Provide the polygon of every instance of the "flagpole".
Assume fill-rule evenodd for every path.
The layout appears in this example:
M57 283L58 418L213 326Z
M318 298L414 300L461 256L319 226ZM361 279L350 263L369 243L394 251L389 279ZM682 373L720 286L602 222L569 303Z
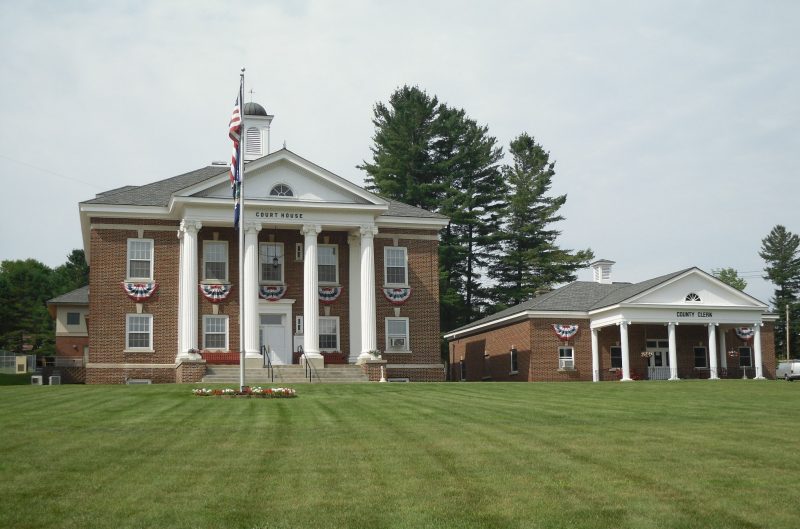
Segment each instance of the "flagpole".
M246 360L245 343L245 314L244 303L245 299L244 284L244 264L243 260L244 252L244 222L245 216L243 183L244 183L245 124L244 121L244 76L245 68L243 67L240 74L240 88L239 93L241 128L239 144L238 169L239 177L239 221L238 225L239 237L239 307L240 311L239 316L240 338L240 391L243 391L245 386L245 364ZM252 284L247 286L252 288Z

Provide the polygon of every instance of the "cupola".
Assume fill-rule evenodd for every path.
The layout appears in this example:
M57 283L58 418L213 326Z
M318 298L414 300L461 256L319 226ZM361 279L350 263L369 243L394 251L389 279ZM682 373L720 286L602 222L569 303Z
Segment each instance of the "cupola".
M593 281L602 284L611 284L611 274L612 266L616 263L613 261L601 259L589 264L593 272Z
M244 132L244 162L251 161L269 154L270 150L270 126L274 115L269 115L264 107L257 103L251 102L244 104L243 108L244 120L243 126Z

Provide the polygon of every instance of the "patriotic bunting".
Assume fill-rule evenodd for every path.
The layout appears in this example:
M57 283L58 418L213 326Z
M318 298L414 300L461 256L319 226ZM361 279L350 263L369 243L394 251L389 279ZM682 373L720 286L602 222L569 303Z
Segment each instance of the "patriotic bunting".
M330 304L337 300L343 291L343 287L339 286L335 287L318 287L319 300L324 304Z
M553 324L553 328L557 336L564 340L567 340L573 337L577 333L578 329L578 325L567 325Z
M213 303L219 303L225 300L230 294L232 286L224 284L200 284L199 289L201 293L205 298Z
M158 283L154 282L122 282L121 284L123 290L130 299L137 302L141 302L150 298L158 289Z
M749 327L738 327L734 329L736 334L741 340L748 341L754 338L754 330Z
M276 301L280 299L285 295L287 288L285 285L261 285L259 288L259 297L268 301Z
M401 305L405 303L409 298L412 292L412 288L408 287L406 288L384 288L383 291L384 295L388 301L395 305Z

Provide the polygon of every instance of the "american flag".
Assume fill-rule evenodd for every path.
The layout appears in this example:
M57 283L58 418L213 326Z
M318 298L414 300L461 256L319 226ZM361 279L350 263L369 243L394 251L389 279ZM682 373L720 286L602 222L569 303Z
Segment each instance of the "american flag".
M239 173L240 143L242 126L241 117L242 85L237 95L236 101L229 124L229 136L233 143L230 173L230 178L234 203L234 228L238 227L240 207L240 199L241 177Z

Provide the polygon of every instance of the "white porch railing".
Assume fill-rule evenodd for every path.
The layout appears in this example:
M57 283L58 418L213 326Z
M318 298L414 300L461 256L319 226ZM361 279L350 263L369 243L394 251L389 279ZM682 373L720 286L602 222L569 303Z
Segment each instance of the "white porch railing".
M670 366L649 366L648 369L648 378L651 380L670 380Z

